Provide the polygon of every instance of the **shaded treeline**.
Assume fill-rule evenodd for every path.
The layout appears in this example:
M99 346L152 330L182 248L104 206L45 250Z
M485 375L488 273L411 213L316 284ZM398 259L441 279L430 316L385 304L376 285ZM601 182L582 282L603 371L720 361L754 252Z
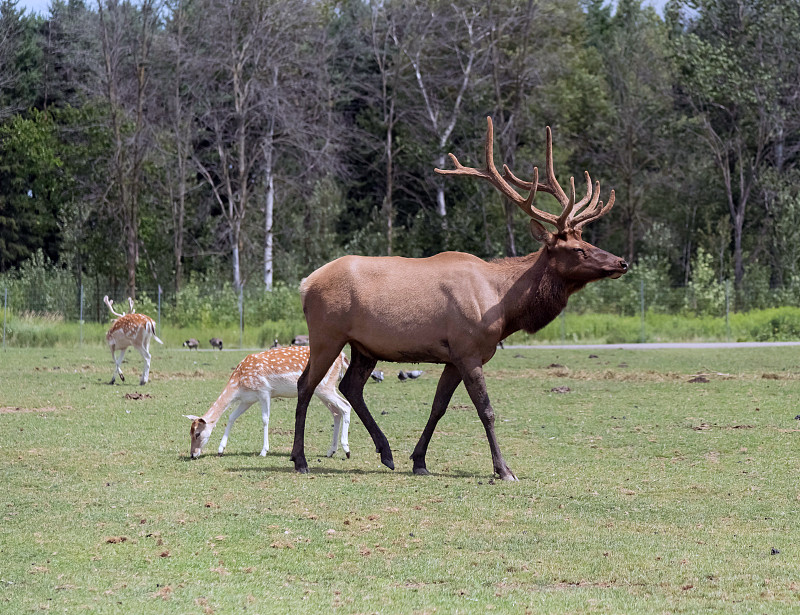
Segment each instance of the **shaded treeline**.
M453 150L466 165L480 163L487 114L495 118L496 157L524 178L543 161L545 124L553 127L556 165L564 185L572 174L581 193L584 169L600 182L604 201L615 188L615 210L588 230L590 241L621 255L662 285L686 285L698 271L717 280L731 280L742 308L752 286L800 289L800 4L793 0L672 0L663 17L637 0L620 0L614 12L600 0L487 0L461 4L428 0L395 1L213 0L53 1L49 17L32 16L7 0L0 1L0 273L11 274L38 251L74 276L135 296L136 287L159 285L174 292L191 279L270 288L278 279L292 284L326 261L346 253L422 256L453 248L489 258L538 250L521 213L479 182L446 180L432 173Z

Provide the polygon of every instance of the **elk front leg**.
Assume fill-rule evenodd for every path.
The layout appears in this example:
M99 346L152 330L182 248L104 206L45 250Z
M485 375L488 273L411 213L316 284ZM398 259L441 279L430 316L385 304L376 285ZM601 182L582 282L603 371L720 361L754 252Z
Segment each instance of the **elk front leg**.
M378 360L367 357L351 345L352 350L350 364L339 388L358 416L370 434L376 447L376 452L380 454L382 463L394 471L393 459L388 440L378 426L368 409L363 398L363 389Z
M443 417L452 396L462 379L458 369L452 364L447 364L444 369L439 381L434 399L430 416L422 434L410 458L413 462L413 474L428 475L425 458L428 446L438 421Z
M494 472L503 480L516 481L517 479L506 463L502 455L496 438L494 426L495 420L495 415L488 396L482 366L479 364L475 366L466 366L460 369L465 386L483 424L485 429L491 452Z

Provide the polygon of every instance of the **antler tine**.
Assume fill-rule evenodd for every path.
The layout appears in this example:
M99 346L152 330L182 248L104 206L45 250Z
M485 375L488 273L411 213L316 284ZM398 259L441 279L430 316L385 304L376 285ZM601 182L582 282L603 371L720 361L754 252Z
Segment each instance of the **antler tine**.
M434 169L436 173L443 175L466 175L478 177L485 179L516 204L527 214L552 224L556 224L556 216L538 210L531 205L537 191L526 181L527 189L532 191L527 198L523 198L511 185L508 180L511 176L511 181L519 186L522 181L514 177L505 165L506 176L501 176L494 163L493 156L493 123L491 117L487 117L487 130L485 144L485 169L481 170L463 166L451 152L449 156L457 168L452 170ZM539 178L537 173L534 178ZM538 179L533 180L538 184Z
M567 223L571 216L575 203L576 194L575 187L574 177L570 177L570 196L568 201L557 221L557 227L562 233L567 227Z
M575 230L579 230L586 224L606 214L613 207L615 200L615 192L612 188L608 202L604 207L602 201L595 207L593 213L586 212L588 215L581 216L573 222L573 227ZM597 182L598 186L596 187L599 193L599 182Z
M589 219L594 219L595 215L603 208L603 203L599 201L600 193L600 184L598 180L595 184L594 193L591 200L579 214L577 208L570 222L573 226L578 223L585 221Z
M546 140L545 163L547 179L551 194L556 198L563 207L568 203L567 196L556 179L553 166L552 143L552 134L551 129L548 125L546 128Z
M587 190L586 194L580 201L575 204L573 211L572 217L575 217L586 204L590 202L593 193L592 188L592 184L590 176L588 171L584 171L585 178L587 186Z

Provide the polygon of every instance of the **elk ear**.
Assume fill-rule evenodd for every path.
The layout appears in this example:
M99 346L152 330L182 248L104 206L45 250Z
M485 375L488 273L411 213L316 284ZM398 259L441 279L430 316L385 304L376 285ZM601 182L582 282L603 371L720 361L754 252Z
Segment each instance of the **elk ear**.
M534 219L530 220L530 228L532 236L538 241L546 245L552 245L554 237L554 234L547 230L541 223Z

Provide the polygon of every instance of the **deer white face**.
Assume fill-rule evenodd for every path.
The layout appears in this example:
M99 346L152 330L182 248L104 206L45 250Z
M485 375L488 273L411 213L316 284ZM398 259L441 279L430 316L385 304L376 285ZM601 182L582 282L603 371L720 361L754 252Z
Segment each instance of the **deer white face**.
M186 416L193 420L190 429L190 455L193 460L201 454L203 449L207 444L214 426L206 422L203 418L194 416Z

